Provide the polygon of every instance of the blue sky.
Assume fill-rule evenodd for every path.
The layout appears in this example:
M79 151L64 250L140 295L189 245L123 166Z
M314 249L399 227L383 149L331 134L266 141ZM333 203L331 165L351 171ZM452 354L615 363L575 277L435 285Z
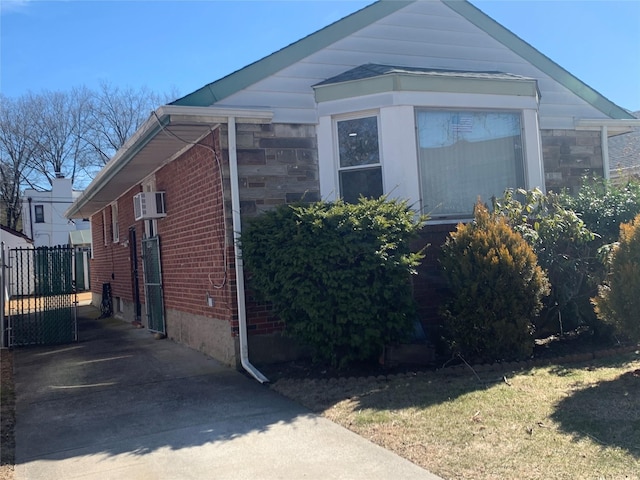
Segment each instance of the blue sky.
M116 85L137 87L146 86L158 92L176 91L184 95L271 53L369 4L371 0L279 1L162 1L158 0L134 1L72 1L0 0L0 91L9 96L18 96L29 91L66 90L82 84L94 89L102 79ZM640 110L640 0L575 1L471 0L479 8L615 103L634 112Z

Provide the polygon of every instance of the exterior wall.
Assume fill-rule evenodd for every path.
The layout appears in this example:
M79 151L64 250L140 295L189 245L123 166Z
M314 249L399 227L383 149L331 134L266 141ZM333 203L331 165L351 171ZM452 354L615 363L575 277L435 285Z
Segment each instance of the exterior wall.
M234 289L233 244L230 219L230 198L223 201L222 172L227 166L218 164L210 147L194 147L185 152L182 156L155 172L155 189L165 192L167 216L157 220L157 231L160 241L166 330L168 338L203 352L231 366L237 363L237 340L232 331L232 322L237 317ZM145 229L144 221L134 221L133 196L143 190L140 184L118 199L119 242L113 243L111 206L105 207L106 245L103 236L103 216L101 211L92 217L93 257L91 268L92 289L96 302L100 302L103 282L111 282L115 314L126 321L135 321L135 311L128 230L131 226L136 228L138 265L143 325L146 325L144 283L141 247ZM218 140L210 136L201 141L205 145L211 145Z
M581 178L586 175L600 177L604 176L601 136L600 131L550 130L541 130L541 137L546 187L547 191L559 192L565 188L574 193L582 183Z
M274 112L274 122L317 123L317 111L312 86L355 67L369 63L389 65L429 67L465 71L500 71L537 79L540 94L540 125L544 128L571 128L576 118L607 118L607 116L569 90L526 59L440 1L419 1L408 5L305 57L303 61L298 61L213 105L224 107L253 107L257 105L268 105Z
M243 221L275 206L301 200L316 201L320 200L319 193L317 145L315 126L309 125L288 125L280 124L260 125L238 124L236 130L238 169L240 192L241 214ZM281 335L284 325L278 318L274 317L269 306L257 301L249 288L246 292L247 320L251 360L257 363L283 361L300 355L302 352L298 345ZM226 128L222 127L221 142L225 160L228 158L228 142ZM238 333L238 323L234 320L233 327L234 334Z

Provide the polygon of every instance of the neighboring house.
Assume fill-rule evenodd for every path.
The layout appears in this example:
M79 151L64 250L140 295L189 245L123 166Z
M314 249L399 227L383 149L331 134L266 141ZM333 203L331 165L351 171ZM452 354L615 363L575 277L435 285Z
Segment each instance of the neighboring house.
M84 229L82 230L76 230L69 232L69 246L73 248L74 252L74 261L73 278L75 282L75 287L78 292L90 290L90 268L91 246L91 233L90 229Z
M612 181L624 181L632 177L640 180L640 127L636 127L630 132L613 137L609 141L610 173ZM640 118L640 111L632 112L636 118Z
M51 191L39 191L32 189L25 189L23 196L22 221L24 234L32 238L36 247L67 245L69 241L69 232L76 230L87 229L91 226L88 221L84 219L71 220L65 217L65 212L79 196L81 192L72 190L72 180L64 178L54 178Z
M583 173L608 174L607 156L602 153L609 135L625 131L639 122L469 3L461 1L427 1L382 1L371 5L267 57L156 110L148 120L117 153L67 212L71 219L91 218L93 236L92 287L98 303L103 283L111 283L117 315L164 332L173 339L230 364L241 364L260 379L251 362L276 361L295 353L280 335L283 325L245 290L240 248L236 240L245 219L280 204L297 201L384 194L409 200L415 209L432 215L424 239L437 246L458 221L469 219L478 195L486 201L510 187L552 189L577 186ZM414 282L423 322L429 324L439 281L430 269L436 257L429 249L426 267Z

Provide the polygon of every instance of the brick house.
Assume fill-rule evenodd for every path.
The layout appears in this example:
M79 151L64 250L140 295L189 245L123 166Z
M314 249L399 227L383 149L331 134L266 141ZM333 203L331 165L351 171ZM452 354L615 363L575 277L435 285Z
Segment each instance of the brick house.
M111 283L117 316L143 325L231 365L242 365L258 379L265 380L251 363L282 360L297 352L279 333L283 325L247 295L236 236L241 230L243 220L275 205L305 199L357 198L359 194L407 198L415 208L432 215L425 240L438 246L458 221L469 219L475 198L501 194L506 187L544 188L575 187L584 173L608 174L607 138L634 125L635 119L470 4L450 0L382 1L367 7L267 57L156 110L95 179L66 214L71 218L91 218L93 249L91 271L95 302L99 303L102 283ZM424 320L433 314L433 294L439 287L433 269L434 256L431 252L415 286Z

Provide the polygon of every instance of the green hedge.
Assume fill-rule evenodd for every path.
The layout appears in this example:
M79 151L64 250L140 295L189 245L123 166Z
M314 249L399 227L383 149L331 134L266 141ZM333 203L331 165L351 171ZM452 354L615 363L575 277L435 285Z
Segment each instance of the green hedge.
M375 360L386 344L400 341L412 332L415 316L410 277L423 255L411 251L410 244L424 223L405 203L382 197L374 200L362 199L356 204L320 202L304 205L283 205L256 218L245 228L241 238L244 263L249 273L250 286L262 299L271 303L277 316L285 322L285 332L309 346L314 360L343 368L352 362Z

